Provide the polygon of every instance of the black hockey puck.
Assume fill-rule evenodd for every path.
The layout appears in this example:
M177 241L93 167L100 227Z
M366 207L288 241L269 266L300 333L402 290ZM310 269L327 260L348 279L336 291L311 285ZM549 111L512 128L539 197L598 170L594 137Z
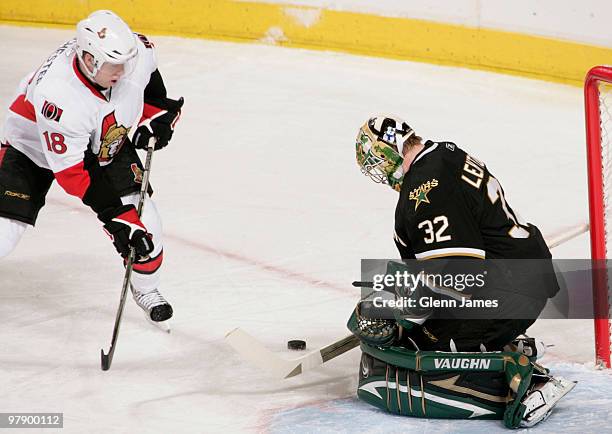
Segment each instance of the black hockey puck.
M305 350L306 348L306 342L303 340L288 340L287 345L288 349L293 350Z

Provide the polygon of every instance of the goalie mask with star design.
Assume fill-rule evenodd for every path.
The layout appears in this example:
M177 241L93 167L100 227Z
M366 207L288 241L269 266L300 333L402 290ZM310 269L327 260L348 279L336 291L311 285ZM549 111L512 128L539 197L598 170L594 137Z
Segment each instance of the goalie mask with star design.
M403 148L406 140L415 134L412 128L404 121L396 117L382 116L377 116L369 119L360 129L356 141L356 153L357 161L362 173L377 183L387 184L396 191L400 191L404 173L402 168L403 160Z

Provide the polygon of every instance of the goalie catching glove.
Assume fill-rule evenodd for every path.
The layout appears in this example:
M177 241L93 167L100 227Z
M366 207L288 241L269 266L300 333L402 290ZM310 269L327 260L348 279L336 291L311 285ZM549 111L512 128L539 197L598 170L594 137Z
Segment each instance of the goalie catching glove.
M398 336L398 329L397 322L393 319L389 319L381 318L380 312L373 307L371 302L362 300L357 305L348 321L347 326L352 333L362 341L375 346L384 347L393 345L396 341Z
M144 261L148 259L150 254L154 248L152 237L143 224L138 216L136 209L133 205L124 205L114 209L106 210L100 214L100 218L104 223L104 229L111 238L117 251L122 257L127 258L130 252L131 247L135 248L136 262Z
M184 99L182 97L177 100L173 100L168 98L150 99L145 102L145 108L142 120L134 135L133 142L136 149L147 149L149 140L152 136L156 139L155 150L159 150L167 146L173 134L174 128L180 117Z

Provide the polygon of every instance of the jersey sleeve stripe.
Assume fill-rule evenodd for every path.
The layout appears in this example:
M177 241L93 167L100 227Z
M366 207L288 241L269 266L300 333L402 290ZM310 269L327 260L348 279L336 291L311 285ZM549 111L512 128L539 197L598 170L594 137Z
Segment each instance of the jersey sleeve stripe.
M481 249L472 248L464 247L456 247L452 248L447 248L435 249L419 253L415 253L415 257L420 260L432 259L442 257L458 256L462 256L473 257L481 259L485 259L485 251Z
M146 121L150 121L164 114L168 112L167 111L150 104L144 102L143 112L139 122L139 125Z
M11 105L9 109L13 112L33 122L37 122L36 121L35 109L32 103L26 100L25 94L20 94Z
M91 179L88 171L84 169L84 162L82 161L77 164L54 174L60 185L67 193L78 197L82 200L91 183Z

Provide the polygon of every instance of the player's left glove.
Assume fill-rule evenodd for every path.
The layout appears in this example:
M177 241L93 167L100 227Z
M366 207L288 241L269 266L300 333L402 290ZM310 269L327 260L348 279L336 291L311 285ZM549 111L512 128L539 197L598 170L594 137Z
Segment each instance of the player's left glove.
M181 109L184 103L183 96L177 100L173 100L168 98L151 100L144 101L147 105L153 108L153 113L148 117L145 109L145 120L141 122L135 133L133 140L134 148L141 149L146 149L150 138L155 137L156 141L154 150L158 150L167 146L174 132L174 128L180 117L181 113Z
M106 210L100 214L100 218L104 223L104 229L110 237L117 251L123 258L127 258L130 252L130 248L135 248L136 262L144 261L149 259L149 254L153 251L154 247L151 235L139 218L136 209L133 205L124 205L114 209L110 209Z
M375 346L383 347L390 346L396 342L398 335L398 329L397 322L393 319L387 319L381 318L381 310L373 307L372 302L363 300L359 302L348 321L347 326L352 333L362 341Z

